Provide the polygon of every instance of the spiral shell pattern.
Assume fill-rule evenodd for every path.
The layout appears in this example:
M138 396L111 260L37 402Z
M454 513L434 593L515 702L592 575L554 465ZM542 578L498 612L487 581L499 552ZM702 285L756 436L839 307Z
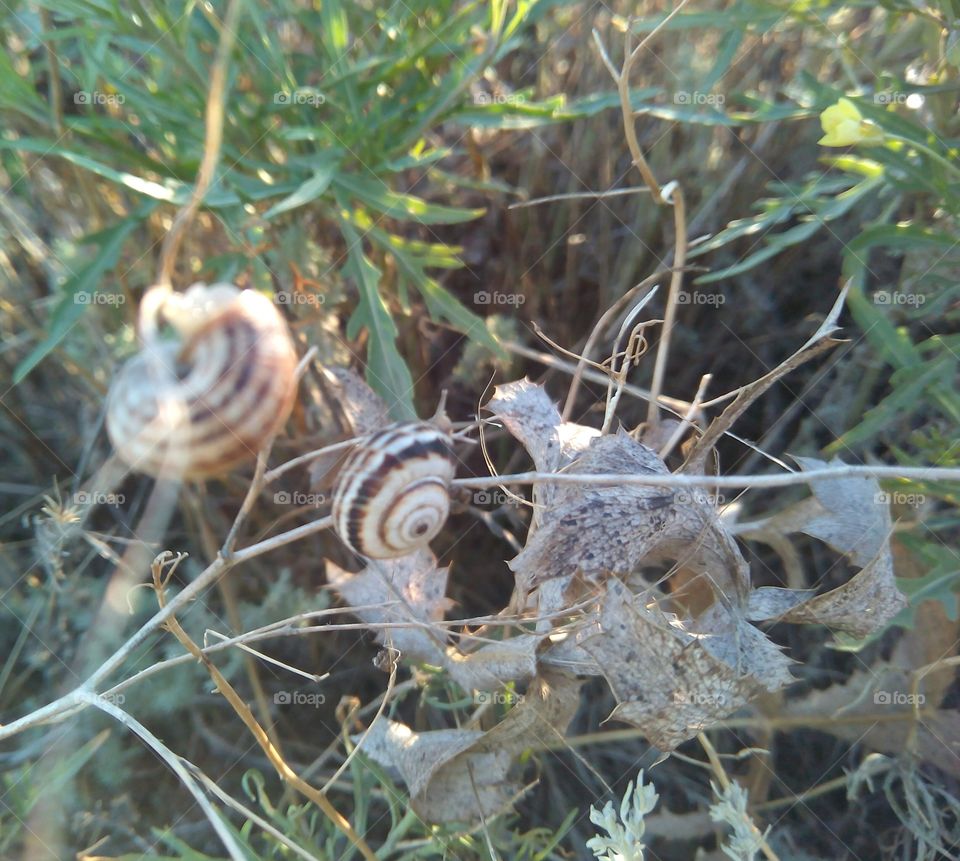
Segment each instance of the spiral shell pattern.
M397 425L379 432L359 443L345 462L335 486L332 511L335 528L339 535L355 552L371 558L386 559L406 555L427 544L440 530L448 517L450 504L450 484L456 471L451 436L428 422L413 422Z
M195 284L183 294L171 294L156 312L170 325L177 337L175 342L146 337L143 349L122 367L108 394L106 423L108 434L120 458L133 469L158 477L180 479L218 476L253 458L267 438L286 422L294 400L297 354L286 323L267 296L227 284Z

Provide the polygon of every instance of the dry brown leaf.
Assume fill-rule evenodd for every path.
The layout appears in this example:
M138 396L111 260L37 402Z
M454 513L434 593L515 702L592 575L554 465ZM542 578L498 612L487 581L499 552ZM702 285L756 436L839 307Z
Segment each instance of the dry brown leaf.
M800 527L800 531L822 540L834 549L848 556L854 564L864 567L879 555L882 548L886 547L892 530L888 499L874 478L856 477L814 480L809 483L822 510L813 510L808 520ZM794 457L804 470L810 470L845 466L844 462L837 458L830 462L808 457Z
M538 472L555 472L570 463L576 455L587 447L591 439L600 435L596 429L572 423L564 423L556 406L541 386L525 379L496 387L494 397L485 405L524 446L533 460ZM534 505L553 505L564 489L553 485L539 484L534 487Z
M802 532L823 541L861 567L860 571L842 586L814 598L810 591L764 587L750 593L747 617L756 621L772 619L796 623L818 623L862 637L882 627L906 605L906 600L896 587L889 541L892 529L887 499L874 479L855 477L811 481L814 495L750 527L744 534L765 540L764 535ZM795 458L805 470L843 466L838 458L829 463L813 458Z
M377 431L390 422L389 406L365 381L362 377L348 368L323 368L325 382L335 397L345 419L354 435L360 435Z
M440 664L445 662L445 638L441 629L428 629L422 626L442 619L451 602L445 597L448 569L437 568L435 555L426 548L393 560L369 560L366 568L355 574L348 572L331 562L327 562L327 580L347 603L355 607L383 604L382 608L353 611L360 619L372 625L388 623L419 623L414 626L382 629L377 631L378 641L390 644L401 652L405 659Z
M548 747L564 732L579 704L579 682L558 674L545 674L533 680L528 691L500 723L487 732L472 730L444 730L416 733L405 725L386 720L373 724L362 749L376 761L402 778L409 788L412 810L429 822L471 822L503 812L521 792L523 784L513 773L515 760L522 752Z
M543 635L524 634L501 642L489 643L468 654L463 654L452 647L448 648L444 665L451 677L466 691L495 691L503 689L508 682L517 681L526 682L537 673L537 647L543 639Z
M906 600L896 587L893 574L892 559L889 548L884 547L880 554L845 584L819 596L810 599L807 590L799 594L806 598L788 611L775 614L779 621L822 624L858 637L864 637L882 627L906 605ZM747 618L758 620L771 617L757 615L752 595ZM792 590L781 590L769 586L765 603L769 603L769 594L773 592L792 593ZM797 595L779 596L778 601L789 601Z
M639 726L654 745L667 752L747 703L754 696L781 688L792 681L788 668L790 661L762 633L745 622L727 616L728 623L721 627L722 609L714 610L709 622L710 629L728 628L724 633L693 633L676 618L663 613L656 605L646 606L642 596L632 595L620 581L610 580L602 605L599 629L580 638L584 649L591 654L609 683L619 703L610 717Z
M715 511L705 494L638 485L604 487L567 485L543 514L544 525L528 537L525 548L508 564L515 573L519 592L524 595L551 578L570 578L578 572L591 580L609 572L626 577L642 564L675 559L684 567L706 577L718 592L731 596L745 594L750 573L736 544L719 522ZM658 455L622 432L592 439L588 448L564 470L565 474L670 474Z

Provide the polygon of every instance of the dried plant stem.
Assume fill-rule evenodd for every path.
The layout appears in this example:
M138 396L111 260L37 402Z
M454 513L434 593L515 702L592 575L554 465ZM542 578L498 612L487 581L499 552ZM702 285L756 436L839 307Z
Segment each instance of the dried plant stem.
M345 757L343 762L330 778L325 783L322 791L325 795L333 785L347 769L350 763L362 747L377 721L381 718L395 688L398 663L395 659L392 663L386 690L380 699L380 703L372 720L361 737ZM399 652L394 652L394 658L399 657ZM349 736L345 727L344 735Z
M671 281L667 299L663 330L658 346L651 385L651 399L648 404L647 422L651 429L655 429L659 422L659 411L657 405L657 399L661 390L666 369L672 331L676 315L676 310L682 284L683 270L686 261L687 237L685 200L681 188L676 185L670 197L673 203L675 232L675 249Z
M662 460L666 459L675 447L681 440L686 432L691 426L696 416L700 411L702 399L712 379L712 374L707 374L702 377L696 393L690 407L685 414L681 422L676 428L668 440L659 451L659 455Z
M730 475L726 476L689 474L577 474L532 472L454 479L453 485L477 489L491 488L503 484L518 484L531 485L539 483L626 486L648 486L680 488L713 486L727 488L744 488L748 489L780 487L809 483L816 480L856 477L867 477L879 479L900 479L922 481L960 481L960 468L938 467L913 467L858 465L842 465L773 475Z
M305 861L316 861L316 856L292 841L278 829L258 814L226 793L212 780L197 768L196 777L207 789L210 793L218 797L225 804L234 809L247 819L253 822L265 832L271 835L280 843Z
M565 373L578 374L578 365L567 361L542 351L537 351L516 342L505 341L500 344L508 351L556 369ZM689 407L689 402L667 396L661 395L658 400L661 406L682 416ZM585 367L579 373L579 378L606 385L610 375ZM649 390L629 384L625 384L623 389L624 393L648 401L651 396ZM584 367L588 364L584 359Z
M184 761L134 718L114 704L93 693L83 692L80 696L80 701L103 711L141 738L147 745L176 775L194 798L234 861L246 861L248 856L239 845L215 808L185 766Z
M732 718L713 724L711 730L722 730L759 729L775 731L784 731L801 728L833 727L839 725L855 726L896 723L936 717L939 712L938 708L926 708L915 714L913 710L906 710L881 713L877 712L849 715L826 714L822 715L787 715ZM593 732L567 737L563 745L550 743L547 749L557 749L562 746L580 747L598 744L616 744L646 737L646 731L638 728Z
M220 158L223 131L227 73L230 56L235 45L237 28L243 0L231 0L226 12L214 61L210 71L210 82L205 111L205 135L203 155L194 188L188 201L177 213L161 247L156 283L163 287L169 287L176 258L186 230L194 218L213 181Z
M625 57L619 73L614 67L597 33L594 36L602 58L617 86L625 137L632 161L649 189L655 203L674 206L674 253L671 279L662 334L658 345L651 385L651 397L648 403L647 425L654 432L660 420L657 402L661 391L668 358L671 337L687 254L687 233L685 200L682 191L675 181L661 188L644 156L637 136L634 114L630 100L630 73L637 58L648 42L658 34L668 22L684 8L688 0L681 0L670 13L636 48L632 46L632 22L628 22L624 50Z
M209 657L198 647L180 625L172 613L163 624L193 656L204 665L220 692L245 724L281 778L316 804L337 828L342 831L368 861L378 861L376 856L361 836L357 834L347 819L337 811L325 794L304 781L289 767L266 733L257 721L249 707L220 672ZM167 577L172 573L183 557L174 557L166 551L155 559L153 568L154 584L161 609L171 606L165 600L164 567L170 565Z
M670 270L662 269L650 276L631 288L614 302L603 314L594 326L584 345L571 382L561 415L564 421L568 421L572 412L580 386L581 379L585 374L590 357L597 341L607 327L638 292L654 285L660 278L665 276Z
M605 191L593 191L556 194L515 203L506 208L512 210L560 201L586 199L594 200L626 195L642 193L649 193L650 189L645 187L631 188L609 189Z

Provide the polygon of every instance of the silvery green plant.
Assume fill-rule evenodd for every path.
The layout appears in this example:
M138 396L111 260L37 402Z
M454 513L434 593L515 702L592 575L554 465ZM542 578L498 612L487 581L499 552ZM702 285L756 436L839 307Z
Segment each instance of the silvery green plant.
M630 782L621 802L618 819L612 802L608 801L601 811L591 805L590 818L592 823L607 832L607 837L598 835L587 841L587 846L600 861L643 861L645 845L641 842L645 831L644 817L654 809L659 797L653 785L644 785L642 769L638 776L636 787Z
M748 792L736 782L731 782L726 789L721 790L715 784L711 784L717 802L710 807L710 816L713 821L726 824L732 829L732 834L720 848L733 861L754 861L766 836L766 832L761 833L747 811Z

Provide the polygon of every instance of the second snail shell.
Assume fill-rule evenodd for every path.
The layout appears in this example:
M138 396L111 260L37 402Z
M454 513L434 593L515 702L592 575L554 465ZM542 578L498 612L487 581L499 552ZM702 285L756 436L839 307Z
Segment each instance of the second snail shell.
M182 294L168 294L154 311L174 329L175 341L160 340L150 329L142 350L125 364L115 378L108 395L106 421L108 434L120 458L134 469L158 477L182 479L218 476L254 457L266 439L283 425L291 410L295 393L297 355L287 325L269 298L253 290L242 290L230 284L195 284Z
M441 429L428 422L411 422L393 426L362 440L345 462L334 489L332 512L336 532L355 552L371 558L386 559L405 555L425 546L440 531L448 517L450 504L450 485L455 473L455 460L450 436Z

